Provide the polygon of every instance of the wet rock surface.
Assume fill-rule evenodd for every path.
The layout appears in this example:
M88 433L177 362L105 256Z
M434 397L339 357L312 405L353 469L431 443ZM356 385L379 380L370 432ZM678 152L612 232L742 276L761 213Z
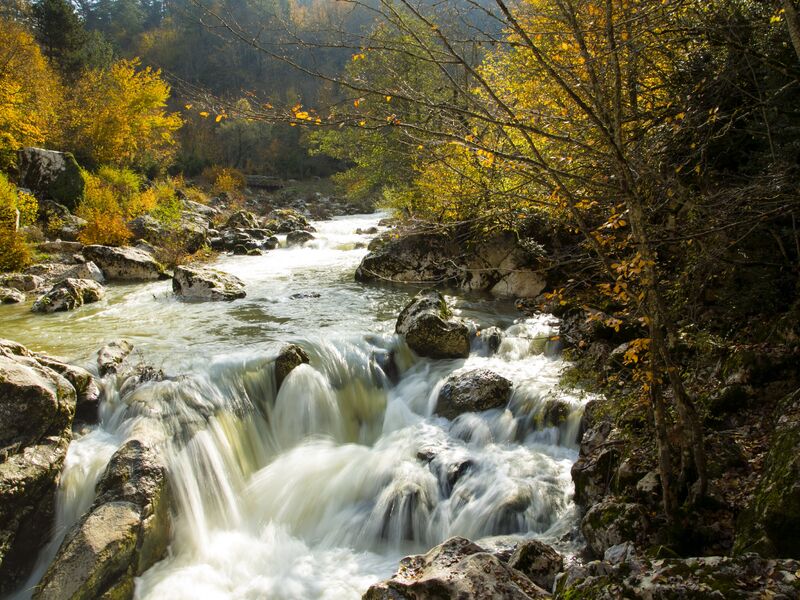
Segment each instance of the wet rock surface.
M128 599L133 597L133 579L164 557L169 543L171 526L170 499L166 468L157 449L161 441L155 425L149 432L147 426L143 426L114 454L97 486L95 502L87 514L68 533L34 594L37 599L85 598L112 597L116 599Z
M50 535L55 507L55 492L71 435L71 426L75 410L76 392L70 383L57 372L42 364L24 346L5 340L0 340L0 469L0 594L9 593L27 575L39 551Z
M245 285L242 280L228 273L205 267L180 266L175 269L172 284L173 292L183 298L195 300L230 301L246 297Z
M133 345L126 340L117 340L110 343L99 350L97 356L97 363L99 372L101 376L111 373L116 373L133 350Z
M469 355L470 343L468 327L461 321L454 319L443 296L435 290L426 290L419 293L399 315L396 325L396 333L404 336L410 348L420 356L437 359L450 358L465 358Z
M457 373L449 377L439 392L435 413L449 419L453 419L464 412L477 412L506 406L510 398L512 387L512 382L492 371L487 369L477 369L462 373Z
M308 364L310 360L308 355L303 348L295 344L291 344L282 348L275 360L275 373L277 389L280 389L283 382L292 370L302 364Z
M26 297L24 293L18 290L11 288L0 287L0 304L16 304L21 303L25 301Z
M415 600L441 598L465 600L484 600L489 598L501 600L520 600L549 597L548 593L537 586L519 571L508 566L481 547L463 538L452 538L423 555L410 556L401 560L397 573L391 578L368 589L362 600Z

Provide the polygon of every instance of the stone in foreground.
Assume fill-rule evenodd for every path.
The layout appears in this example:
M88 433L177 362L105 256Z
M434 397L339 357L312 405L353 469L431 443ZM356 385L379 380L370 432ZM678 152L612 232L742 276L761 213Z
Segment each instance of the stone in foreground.
M32 307L32 312L49 313L72 310L86 304L98 301L104 296L105 290L100 284L93 280L69 278L57 284L43 296L36 300Z
M435 413L449 419L453 419L463 413L484 411L489 409L505 407L510 399L512 384L509 380L488 369L478 369L470 371L451 375L440 390Z
M171 526L169 493L166 468L159 456L157 436L144 435L140 429L115 453L97 487L97 495L93 506L84 518L69 531L33 597L43 600L110 598L127 600L133 597L134 579L165 556L169 542Z
M465 358L469 356L470 347L469 330L465 324L453 318L451 313L442 295L434 290L424 290L418 294L399 316L396 325L396 333L404 336L410 348L420 356L437 359L458 358Z
M525 600L550 597L548 593L537 586L520 572L502 563L498 558L466 539L455 537L430 550L427 554L407 557L401 560L397 573L392 578L370 587L362 600L420 600L424 599L493 600Z
M231 301L237 299L244 298L246 294L244 282L232 275L216 270L204 267L179 266L175 270L172 285L175 294L187 299L221 301Z
M84 248L83 253L87 260L93 261L102 271L107 280L134 281L145 281L162 279L166 277L163 266L154 259L152 255L145 251L137 248L129 247L120 248L107 246L93 245Z
M557 575L562 571L564 564L563 557L551 547L537 540L528 540L518 545L508 562L508 566L522 572L537 585L546 590L552 590Z
M71 437L71 429L76 399L75 389L61 375L43 365L24 346L5 340L0 340L0 447L0 454L3 458L0 464L0 596L5 597L28 575L38 553L49 537L53 523L57 484Z

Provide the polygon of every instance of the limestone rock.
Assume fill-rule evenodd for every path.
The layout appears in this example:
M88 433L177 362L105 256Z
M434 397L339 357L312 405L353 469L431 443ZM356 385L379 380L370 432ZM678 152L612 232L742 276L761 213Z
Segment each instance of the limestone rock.
M518 545L508 562L508 566L521 572L537 585L546 590L552 590L557 574L563 569L564 561L562 556L551 547L537 540L528 540Z
M213 269L204 267L178 266L174 272L172 286L175 294L184 298L202 300L218 300L229 301L246 297L245 285L238 277Z
M714 556L697 558L652 560L641 557L631 557L620 563L597 561L571 567L557 579L554 597L559 600L616 600L622 598L633 600L707 599L712 600L761 600L765 598L797 598L800 594L799 562L795 560L768 560L752 554L734 558Z
M619 444L615 443L620 436L620 432L609 421L595 418L597 402L590 402L586 407L581 424L580 446L578 459L572 466L571 472L575 487L575 503L582 507L587 507L599 501L611 492L613 479L621 461Z
M280 389L283 382L292 370L301 364L307 364L311 361L303 348L295 344L291 344L282 348L275 361L275 373L277 389Z
M61 280L68 279L75 279L92 280L100 284L105 283L105 278L102 272L94 262L90 261L85 263L76 265L64 273Z
M313 235L305 231L299 230L301 231L293 231L287 234L287 246L301 246L310 241L315 239Z
M47 199L40 199L39 204L38 218L41 224L47 231L49 235L66 241L75 242L81 229L87 224L87 221L71 213L68 207L53 200Z
M165 278L164 268L148 253L142 250L130 247L120 248L105 246L93 245L84 248L83 253L87 259L94 262L102 271L106 278L110 280L139 281L156 280Z
M512 383L507 379L488 369L478 369L467 372L451 375L440 390L435 411L439 415L452 420L459 415L466 412L477 412L506 406L511 395Z
M110 343L99 350L97 358L98 369L101 376L111 373L116 373L125 360L133 350L133 345L126 340L118 340Z
M18 290L10 288L0 287L0 304L14 304L21 303L25 301L26 297L24 293Z
M234 213L228 219L224 227L224 228L229 229L233 228L256 229L260 226L258 218L251 212L242 210Z
M433 282L443 285L454 285L468 291L491 291L497 295L517 297L533 297L541 293L546 285L541 264L543 252L539 246L527 240L520 240L513 232L502 232L467 246L446 234L437 232L412 232L397 237L391 234L375 238L369 247L371 253L365 257L356 272L356 281L385 281L409 283L422 282Z
M398 571L392 578L370 587L362 600L421 600L426 599L491 600L524 600L549 597L548 593L537 586L518 571L505 565L496 557L465 538L452 538L423 555L410 556L401 560Z
M441 294L434 290L426 290L419 293L404 309L399 316L396 325L396 333L404 336L410 348L420 356L439 359L444 358L466 358L469 354L470 349L469 330L465 324L452 318L452 314Z
M131 438L113 456L97 487L97 495L93 506L87 514L67 535L34 594L35 599L58 599L67 598L78 600L98 598L114 590L113 598L131 599L133 595L132 580L165 556L170 537L170 500L166 467L160 458L154 440Z
M36 290L44 285L44 279L36 275L25 273L7 273L5 274L0 274L0 287L15 289L22 292L28 292Z
M39 197L52 199L64 205L71 210L75 208L84 195L85 183L80 168L72 154L37 148L24 148L19 151L18 161L20 186L30 189Z
M37 353L35 357L40 364L62 375L74 387L76 394L76 404L75 419L85 423L93 423L97 421L99 404L101 394L100 389L93 375L88 371L80 367L72 365L43 354Z
M32 311L46 313L72 310L86 304L98 301L104 296L105 291L103 287L95 281L86 279L73 279L69 278L57 284L48 292L33 303Z
M595 556L603 556L607 549L625 542L632 542L636 545L645 540L648 523L646 512L640 504L623 502L612 497L593 505L588 511L581 522L581 530L587 542L589 548Z
M278 209L268 213L265 227L277 233L289 233L300 230L309 232L313 232L314 228L310 226L305 216L296 210L292 209Z
M75 391L68 381L54 371L40 364L27 349L18 344L2 340L0 344L0 484L0 595L10 592L28 573L39 551L49 538L54 516L56 487L71 437L71 428L75 407Z

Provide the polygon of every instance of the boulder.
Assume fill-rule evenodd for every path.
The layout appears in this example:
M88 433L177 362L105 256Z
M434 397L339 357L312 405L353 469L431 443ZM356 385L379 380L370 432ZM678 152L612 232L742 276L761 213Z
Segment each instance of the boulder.
M36 290L44 285L44 280L41 276L25 273L7 273L5 274L0 274L0 287L15 289L22 292L27 292Z
M70 440L76 397L75 391L68 381L56 372L39 363L27 349L16 343L0 340L0 482L0 596L10 593L28 574L40 550L49 538L53 524L57 485Z
M69 208L53 200L45 199L41 199L39 203L38 217L45 231L52 237L56 237L63 240L75 242L81 229L87 224L87 221L72 214Z
M21 303L25 301L26 297L24 293L18 290L10 288L0 287L0 304L14 304Z
M96 245L84 247L83 253L87 260L93 261L102 271L105 277L110 280L137 281L158 280L166 277L163 266L156 261L151 254L139 249L130 247L121 248Z
M477 369L470 371L451 375L442 387L438 396L435 413L449 419L453 419L464 412L477 412L506 406L511 396L512 382L492 371L487 369Z
M291 344L282 348L275 360L275 370L276 386L279 390L285 379L293 369L302 364L307 364L311 361L303 348L295 344Z
M549 597L548 593L537 586L520 572L504 564L496 557L477 545L464 538L452 538L423 555L410 556L401 560L398 571L392 578L372 586L363 596L363 600L415 600L432 599L485 600L490 598L494 600L524 600Z
M246 297L245 284L237 277L220 271L205 267L180 266L175 268L172 284L173 290L176 295L189 299L206 300L218 300L229 301Z
M224 227L226 229L242 228L245 229L256 229L260 227L259 219L251 212L242 210L234 213L229 217Z
M581 530L592 554L601 558L609 548L627 542L632 542L636 547L645 541L648 527L648 520L646 512L642 505L623 501L610 497L596 504L592 505L581 521Z
M34 599L91 599L100 597L130 600L133 596L133 580L165 556L169 542L171 529L170 500L166 467L159 455L157 443L150 439L133 437L126 442L112 457L96 488L96 497L92 508L67 534L56 555L33 595Z
M452 318L452 314L441 294L434 290L424 290L417 295L404 309L399 316L396 325L396 333L405 337L410 348L420 356L437 359L448 358L465 358L469 356L470 347L469 330L465 324Z
M575 487L575 503L582 507L587 507L599 501L611 492L613 479L621 461L620 443L621 433L607 420L595 418L598 401L592 401L586 406L581 424L581 429L579 455L571 470L571 474Z
M271 229L274 233L289 233L300 230L309 232L313 232L314 228L310 226L305 216L293 209L280 209L271 211L267 216L265 226L267 229Z
M797 598L800 591L799 562L795 560L770 560L752 554L735 558L713 556L697 558L650 560L644 557L630 557L622 562L594 561L585 565L575 564L558 577L554 592L555 599L588 600L617 600L621 598L636 600L706 599L715 600L761 600L767 598Z
M208 224L204 217L187 212L182 214L179 222L172 227L167 227L160 221L149 215L142 215L128 222L128 227L137 239L141 239L155 246L166 246L170 244L177 243L190 254L197 252L207 242Z
M407 283L428 282L457 286L466 291L490 291L498 295L516 297L535 297L547 286L543 274L543 249L530 240L520 240L514 232L503 232L467 245L446 233L434 232L413 232L402 235L390 234L376 238L369 246L371 252L363 260L356 272L356 281L386 281Z
M18 161L19 175L19 185L33 191L38 197L51 199L66 206L70 210L74 210L83 196L85 184L79 165L72 154L37 148L24 148L19 151Z
M36 245L38 251L47 254L66 254L73 255L81 252L83 246L80 242L56 240L54 241L47 241L41 242Z
M312 234L305 231L291 231L287 236L287 246L301 246L310 241L314 240L315 238Z
M98 418L98 411L101 393L100 389L93 375L88 371L80 367L68 364L62 361L38 352L35 357L40 364L62 375L74 387L76 394L76 403L75 420L85 423L95 423Z
M95 281L86 279L69 279L57 284L46 294L35 301L32 307L33 312L49 313L72 310L86 304L98 301L104 296L105 291L103 287Z
M546 590L552 590L557 575L562 571L564 564L563 557L551 547L537 540L528 540L519 544L508 561L508 566L521 572L537 585Z
M111 373L116 373L133 350L133 345L126 340L116 340L103 347L98 351L97 360L98 369L101 376Z
M756 552L767 557L800 557L800 389L781 400L776 412L776 423L760 480L754 492L753 499L738 518L734 553Z

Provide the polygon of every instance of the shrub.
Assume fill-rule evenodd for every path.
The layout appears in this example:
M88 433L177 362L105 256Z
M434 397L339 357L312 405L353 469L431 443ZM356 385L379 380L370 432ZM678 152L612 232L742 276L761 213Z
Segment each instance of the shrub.
M212 189L217 193L233 193L242 190L246 185L246 176L240 171L236 169L215 166L204 169L202 177L212 184Z
M123 245L131 239L132 235L126 226L127 208L132 199L134 179L122 170L109 169L105 170L101 169L103 176L84 173L86 184L84 198L76 210L76 214L87 221L87 225L81 230L78 237L79 241L87 245L96 244L117 246ZM137 188L135 196L139 196Z
M20 234L4 224L0 224L0 272L16 271L20 270L29 264L31 259L29 248Z
M168 228L176 227L180 221L183 209L183 205L176 193L175 181L161 181L153 184L151 188L146 191L153 197L154 203L154 207L150 212L150 214Z

